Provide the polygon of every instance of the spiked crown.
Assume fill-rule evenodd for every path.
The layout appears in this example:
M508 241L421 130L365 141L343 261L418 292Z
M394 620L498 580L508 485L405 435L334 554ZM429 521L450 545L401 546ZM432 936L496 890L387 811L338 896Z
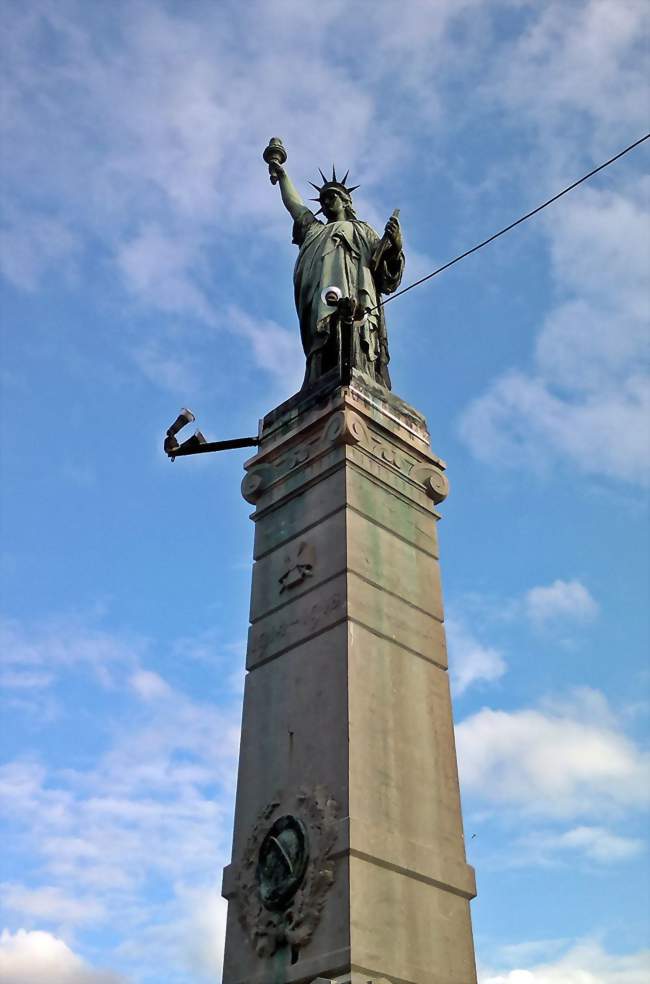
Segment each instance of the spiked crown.
M360 186L346 186L346 182L349 174L349 169L340 181L337 177L334 165L332 167L332 179L328 180L322 170L319 168L320 173L324 183L322 186L309 182L318 193L318 197L309 200L321 203L322 199L322 195L324 191L330 188L334 188L344 193L347 197L351 199L351 194ZM316 215L323 209L319 209Z

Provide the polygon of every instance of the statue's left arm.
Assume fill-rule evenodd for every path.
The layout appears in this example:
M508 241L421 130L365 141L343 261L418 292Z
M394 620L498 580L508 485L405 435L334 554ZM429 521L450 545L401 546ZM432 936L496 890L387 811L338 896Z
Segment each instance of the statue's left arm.
M372 263L378 290L384 294L390 294L397 290L400 285L405 264L405 258L403 250L403 243L399 219L394 215L389 218L386 225L384 234L374 251Z

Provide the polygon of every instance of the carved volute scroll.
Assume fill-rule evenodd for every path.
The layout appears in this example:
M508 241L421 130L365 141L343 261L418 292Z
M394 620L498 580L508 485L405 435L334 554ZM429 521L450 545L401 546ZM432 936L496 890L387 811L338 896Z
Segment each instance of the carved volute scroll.
M441 503L448 496L449 490L449 481L441 470L432 465L426 464L421 464L415 466L412 470L410 476L412 480L423 486L428 496L437 504Z
M370 440L368 430L360 417L355 412L340 410L331 417L322 434L321 445L346 443L351 445L361 443L368 445Z
M270 475L270 470L264 466L259 466L254 469L247 472L242 481L241 488L242 497L251 504L255 505L263 493L264 489L268 482Z

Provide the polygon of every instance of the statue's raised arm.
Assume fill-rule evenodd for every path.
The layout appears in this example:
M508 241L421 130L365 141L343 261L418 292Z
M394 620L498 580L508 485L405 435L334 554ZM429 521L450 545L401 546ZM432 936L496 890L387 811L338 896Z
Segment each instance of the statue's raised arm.
M341 364L341 342L339 300L348 299L354 311L351 359L353 368L371 381L390 389L389 360L386 330L380 295L394 292L400 284L405 263L397 209L392 215L381 238L371 226L357 218L352 202L352 192L359 186L347 187L348 172L340 181L332 168L332 178L328 180L321 170L322 185L311 184L317 190L319 207L315 213L306 205L285 171L286 152L279 138L272 138L263 155L268 165L272 183L279 184L282 201L294 220L293 242L300 248L294 274L295 299L307 365L303 388L309 387ZM326 223L317 218L319 212L324 215Z
M304 212L309 211L283 167L287 157L282 141L278 138L271 138L270 142L263 155L264 160L268 163L270 179L273 184L279 184L282 199L285 206L295 222L301 218Z

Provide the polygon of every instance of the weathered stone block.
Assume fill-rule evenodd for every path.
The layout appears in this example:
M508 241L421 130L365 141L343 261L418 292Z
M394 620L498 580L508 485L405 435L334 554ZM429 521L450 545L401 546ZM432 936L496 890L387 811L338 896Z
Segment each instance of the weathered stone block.
M308 640L348 617L347 592L347 576L343 573L297 598L281 608L255 621L250 627L247 654L247 669L251 670L277 655Z
M346 511L339 511L301 536L294 538L271 552L255 563L253 570L251 601L251 622L282 606L292 603L303 594L316 588L323 583L346 569Z
M355 467L347 467L345 491L347 505L379 525L383 526L391 532L437 558L438 554L438 544L436 519L428 502L428 508L414 503L412 496L407 495L406 484L402 491L398 493L393 486L377 480Z
M394 984L405 981L415 984L469 984L476 981L476 976L469 907L467 899L385 867L352 856L350 861L351 945L354 966L367 972L366 981L378 975Z
M347 580L348 590L348 617L379 635L444 668L447 666L447 652L444 628L439 618L415 608L405 600L390 594L349 571Z
M280 508L261 511L260 515L255 517L255 530L254 559L258 560L267 553L302 533L339 509L344 508L346 504L346 472L343 460L339 469L314 485L308 485L300 495L286 498Z

